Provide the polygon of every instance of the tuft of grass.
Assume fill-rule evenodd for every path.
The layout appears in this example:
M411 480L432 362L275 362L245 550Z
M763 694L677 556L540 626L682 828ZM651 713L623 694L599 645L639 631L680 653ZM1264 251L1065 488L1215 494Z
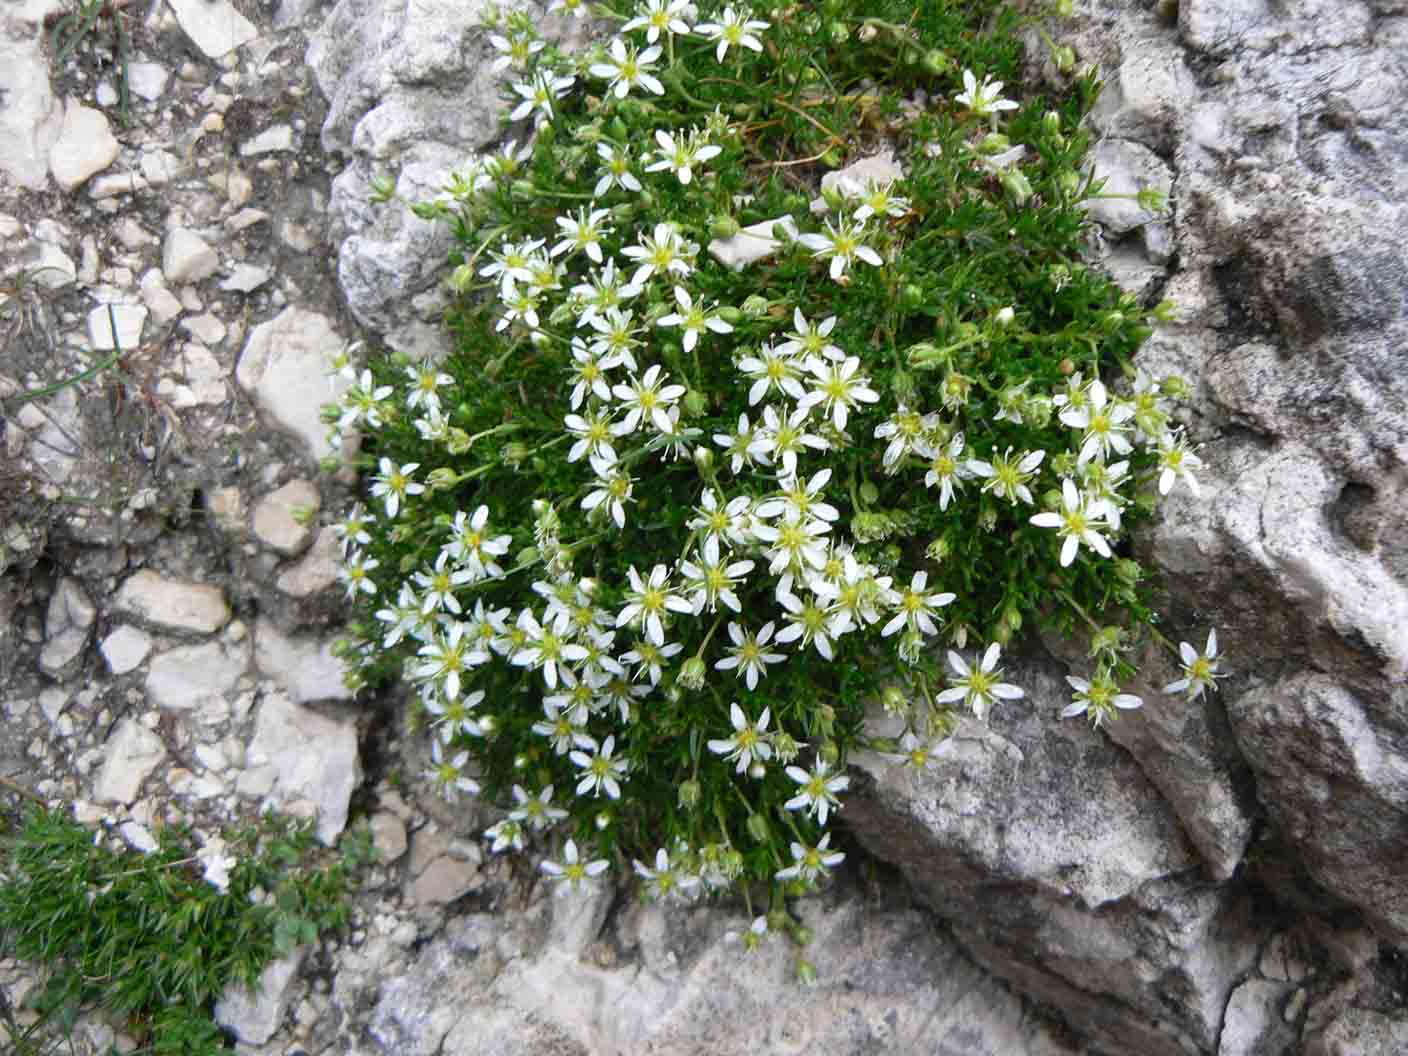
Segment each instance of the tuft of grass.
M223 1032L211 1017L214 1003L232 982L253 986L269 961L346 924L348 896L356 871L372 859L368 833L344 839L342 858L320 861L312 823L270 815L228 837L228 851L235 859L224 892L204 878L201 856L191 850L190 834L182 829L162 829L159 848L147 854L112 850L102 837L59 812L32 806L0 841L0 953L41 966L46 975L28 999L40 1023L21 1032L29 1044L40 1045L40 1024L71 1026L79 1012L95 1008L126 1019L127 1028L149 1051L174 1056L208 1056L229 1051Z
M131 124L129 79L128 70L132 48L128 20L132 17L127 11L130 0L74 0L70 9L51 17L48 23L54 65L58 69L85 44L95 54L104 46L110 47L116 64L120 122L125 128Z

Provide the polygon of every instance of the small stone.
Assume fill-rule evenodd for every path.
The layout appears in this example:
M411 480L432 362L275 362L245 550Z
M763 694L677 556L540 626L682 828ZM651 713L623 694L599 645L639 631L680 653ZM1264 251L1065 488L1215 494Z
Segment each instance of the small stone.
M148 702L165 710L189 711L203 706L213 698L222 698L235 690L249 667L249 653L247 647L213 641L172 649L157 655L151 662L145 686Z
M94 786L94 798L98 803L129 804L136 798L143 780L166 758L166 750L159 737L141 724L130 719L123 719L106 744L106 761Z
M238 487L230 486L212 490L206 493L206 509L224 533L238 536L244 533L243 497Z
M219 288L223 291L249 293L268 282L271 274L269 270L265 268L246 264L238 264L233 268L229 277L222 281Z
M320 531L311 549L295 564L279 575L276 584L280 591L294 598L308 598L336 584L341 555L341 547L334 528L325 525Z
M104 304L96 307L89 312L87 319L88 334L92 347L99 351L109 351L119 347L124 350L136 348L140 344L142 331L149 310L142 305L119 304Z
M125 842L133 849L142 853L149 853L159 848L159 843L146 827L134 821L128 821L119 826L119 833Z
M153 187L163 186L179 175L181 168L180 159L163 149L143 153L139 163L139 167L144 178Z
M152 639L141 630L131 625L122 625L117 628L102 641L99 648L111 671L115 675L125 674L137 668L145 659L152 649Z
M96 610L79 583L74 579L66 577L60 581L50 600L46 623L46 642L39 658L39 666L44 673L56 679L72 674L87 644L88 634L96 616Z
M240 1041L250 1045L263 1045L270 1040L282 1024L291 996L291 988L307 948L299 947L292 955L272 962L265 967L253 992L240 984L231 984L217 1001L214 1012L216 1022L232 1031Z
M339 377L330 388L325 368L330 354L340 350L345 344L325 316L298 308L289 308L273 319L255 327L242 353L235 373L239 384L254 400L265 417L301 438L310 457L316 460L334 453L320 416L320 405L339 399L351 382Z
M182 319L181 327L191 334L196 340L207 346L218 345L223 339L227 331L225 325L215 316L208 314L203 314Z
M225 124L223 115L218 113L209 113L201 120L201 126L202 132L212 134L222 132Z
M149 62L133 62L128 65L127 72L128 85L131 92L138 97L147 101L156 101L164 93L170 72L161 64Z
M748 265L769 258L781 248L782 243L774 235L778 226L784 228L789 237L795 239L799 233L795 223L789 215L774 220L761 222L742 228L739 233L727 239L712 239L708 245L708 251L724 265L734 271L740 271Z
M189 406L223 405L227 397L225 370L217 358L203 345L190 343L184 346L182 353L182 372L189 395Z
M78 278L78 269L71 257L55 244L40 242L38 250L38 256L32 267L33 277L35 284L48 290L56 290L73 283Z
M95 97L99 106L106 108L116 105L119 100L118 92L109 79L104 79L98 83L95 93Z
M217 59L259 37L258 29L228 0L167 0L182 30L208 58ZM204 73L197 67L192 81L200 79ZM183 66L181 73L184 78L187 71Z
M39 699L40 709L51 724L57 722L68 702L68 695L62 690L55 688L50 688L41 692Z
M65 111L58 138L50 149L50 170L55 180L64 191L71 191L113 163L118 155L120 147L110 128L108 120L103 113L70 100Z
M822 192L836 191L847 197L855 197L865 193L871 182L883 186L904 178L904 171L895 160L892 151L886 150L878 154L859 159L841 169L826 173L821 180ZM810 211L815 214L826 213L829 208L824 198L820 197L810 202Z
M214 633L228 622L231 612L219 587L167 579L152 570L142 570L127 578L114 600L117 610L158 628L181 632Z
M258 223L269 220L269 214L265 211L253 208L244 208L224 221L225 231L229 234L237 234Z
M261 674L276 681L287 690L291 699L298 704L314 701L351 700L352 692L345 683L346 664L332 653L334 639L319 640L311 637L284 636L270 620L261 618L256 626L255 663Z
M302 479L292 481L261 499L254 509L252 519L254 534L266 545L288 556L296 555L306 548L312 537L311 516L307 516L301 521L294 515L299 511L305 511L310 515L318 511L321 501L316 486Z
M229 764L224 755L218 747L206 744L196 746L194 753L197 760L205 769L218 773L226 770Z
M295 149L295 140L293 128L285 123L264 130L250 140L240 146L240 155L247 157L276 152L287 152Z
M411 898L420 905L443 904L451 902L472 890L479 871L476 863L443 856L432 861L413 883L411 890Z
M99 200L114 197L124 194L135 194L147 189L149 184L138 172L128 172L103 175L93 180L89 186L88 194L92 199Z
M184 228L174 228L167 236L163 251L163 262L162 269L168 282L173 283L197 282L212 275L219 268L219 257L215 250L196 233Z
M155 237L131 217L123 217L115 226L114 231L119 241L127 250L139 250L156 242Z
M400 859L407 849L407 835L404 823L394 815L387 812L380 812L371 817L370 826L374 845L378 853L378 862L382 865L388 865Z
M153 268L144 274L140 283L140 292L143 302L148 307L157 325L163 325L180 315L183 310L181 303L165 285L160 269Z

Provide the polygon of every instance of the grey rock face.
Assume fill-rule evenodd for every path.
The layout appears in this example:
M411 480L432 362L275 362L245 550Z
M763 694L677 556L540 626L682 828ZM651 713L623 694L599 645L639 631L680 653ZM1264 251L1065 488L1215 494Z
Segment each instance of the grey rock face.
M253 330L239 360L235 376L241 388L254 399L267 421L299 438L311 459L320 459L333 453L318 412L322 403L336 400L351 383L340 377L330 383L326 373L328 357L346 344L326 317L311 311L291 307Z
M1058 723L1056 715L1069 696L1058 664L1036 659L1010 665L1005 678L1025 688L1027 699L996 708L989 728L965 720L955 736L955 746L933 769L920 773L871 758L860 763L872 780L848 799L843 815L871 851L899 865L924 900L951 923L957 936L987 967L1061 1009L1078 1029L1117 1051L1168 1053L1215 1050L1226 999L1256 953L1246 900L1233 889L1211 889L1200 879L1196 854L1180 834L1176 817L1132 759L1116 751L1085 723Z
M105 746L105 760L94 787L94 799L100 803L130 804L136 797L144 780L161 764L167 754L161 738L141 724L129 719L121 722Z
M262 971L257 988L252 991L238 985L230 987L217 1002L213 1013L216 1022L232 1031L240 1041L250 1045L263 1045L271 1039L281 1024L288 1007L290 985L297 973L306 952L306 948L300 948L290 956L273 961Z

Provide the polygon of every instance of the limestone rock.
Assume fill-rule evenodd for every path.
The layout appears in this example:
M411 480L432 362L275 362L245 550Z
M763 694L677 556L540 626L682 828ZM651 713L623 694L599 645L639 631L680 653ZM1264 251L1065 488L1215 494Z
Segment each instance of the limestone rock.
M40 669L52 677L59 678L71 674L85 647L96 616L96 609L79 582L71 577L64 577L59 582L50 599L45 626L46 642L39 659Z
M307 799L317 807L317 836L325 845L332 846L346 824L350 798L360 778L355 724L333 720L292 702L286 692L265 693L259 705L254 737L248 749L248 768L238 781L238 790L247 795L257 788L259 795L270 795L278 804Z
M964 719L940 765L919 774L866 755L857 760L871 780L854 786L843 815L872 853L899 866L923 900L952 924L956 935L982 963L1029 994L1059 1007L1077 1029L1116 1051L1140 1051L1161 1056L1215 1048L1226 998L1256 956L1256 939L1247 922L1249 902L1233 890L1212 890L1196 878L1195 858L1169 808L1129 758L1110 749L1087 723L1059 723L1055 717L1070 697L1059 667L1046 658L1010 662L1005 679L1025 689L1026 699L997 708L988 728ZM1003 891L1001 908L993 904L992 891Z
M430 863L415 880L411 887L411 897L417 904L428 905L449 903L473 890L478 876L478 864L473 861L464 861L448 856L442 856Z
M231 612L221 589L214 586L168 579L154 571L144 569L132 575L123 583L114 600L114 607L120 612L158 629L180 632L209 634L217 631L229 621Z
M134 720L124 719L118 725L104 747L105 760L94 786L94 800L99 803L116 804L130 804L136 799L142 783L166 758L166 750L160 738L153 732Z
M75 100L69 100L58 136L50 149L49 162L51 174L62 190L71 191L115 161L119 152L119 143L113 135L107 118L102 112L82 105Z
M293 598L309 598L333 586L337 581L337 574L341 557L341 546L333 526L324 526L320 531L311 548L301 559L280 574L277 580L277 589Z
M239 384L255 401L263 415L275 425L296 435L312 459L320 459L334 452L327 439L327 428L319 418L321 404L337 399L351 384L344 378L335 378L330 386L326 371L329 357L345 345L325 316L292 306L273 319L259 325L252 332L239 359L236 375Z
M176 648L159 654L151 660L145 687L150 704L168 710L187 711L203 707L213 700L220 700L233 691L249 667L249 649L247 644L212 641Z
M104 304L91 309L87 319L89 338L92 347L98 351L110 351L116 348L127 350L134 349L140 344L143 327L149 310L141 305L119 304Z
M404 823L393 814L383 811L372 816L370 824L374 845L378 853L378 864L388 865L397 861L405 854L407 847L407 835Z
M6 96L0 111L0 142L6 145L0 152L0 170L20 186L32 191L42 191L47 185L51 145L58 136L63 119L63 107L55 100L50 84L50 63L43 27L45 17L63 11L62 0L41 0L11 14L0 28L0 69L5 70Z
M198 282L215 273L219 266L219 256L215 249L196 233L187 228L173 228L167 235L163 247L162 270L168 283L180 284Z
M208 58L217 59L259 37L258 29L228 0L168 0L183 31Z
M1322 1033L1308 1042L1304 1050L1306 1056L1396 1056L1408 1050L1408 1016L1391 1016L1362 1009L1349 1009L1336 1018Z
M321 640L305 636L285 636L270 620L261 617L256 626L255 662L261 674L284 687L295 703L352 699L353 693L344 683L345 664L331 652L334 639Z
M320 507L320 498L317 488L307 480L298 479L291 481L263 498L256 504L252 514L252 525L254 533L264 544L286 555L294 555L305 549L312 537L311 519L301 520L295 518L295 512L300 510L315 515Z
M1291 1052L1296 1041L1295 1032L1285 1021L1281 1013L1281 1006L1293 988L1290 984L1261 979L1249 979L1234 990L1227 1006L1216 1056L1261 1056L1265 1053Z
M706 248L720 263L734 271L739 271L751 264L769 258L781 248L782 242L774 237L776 226L784 228L788 236L795 239L799 233L795 223L789 215L773 221L765 221L744 227L735 235L727 239L712 239Z
M307 947L300 947L289 956L272 961L265 967L253 992L239 984L232 984L217 1001L214 1011L215 1021L235 1034L239 1041L249 1045L265 1045L281 1026L288 1007L291 987L307 951Z
M100 644L99 648L113 675L120 675L130 672L139 666L151 651L152 645L150 636L134 626L124 624L114 629Z

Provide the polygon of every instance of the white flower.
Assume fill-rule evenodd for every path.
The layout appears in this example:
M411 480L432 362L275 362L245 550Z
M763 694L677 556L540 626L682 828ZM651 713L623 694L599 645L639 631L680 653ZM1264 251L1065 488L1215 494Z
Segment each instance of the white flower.
M743 678L749 690L755 690L760 677L766 676L766 665L782 662L785 658L784 654L765 651L774 633L774 622L768 621L755 635L738 623L731 621L728 625L728 634L733 643L728 656L715 663L715 670L736 670L739 677Z
M1092 517L1104 517L1111 532L1119 532L1121 525L1123 508L1130 500L1119 491L1128 481L1127 475L1130 464L1127 460L1109 464L1095 459L1077 468L1081 478L1080 487L1085 494L1089 511Z
M654 45L662 33L669 35L682 35L690 32L690 27L680 16L688 13L689 0L646 0L643 12L625 23L622 27L622 32L629 32L636 29L646 28L647 42Z
M953 602L957 596L952 593L927 593L927 571L920 570L913 573L910 586L902 591L896 604L897 612L882 629L882 636L887 637L906 626L910 631L932 636L939 632L936 621L937 610Z
M702 533L705 542L711 539L726 541L735 545L746 545L753 541L752 524L752 499L746 495L735 496L721 507L713 490L707 488L701 498L701 504L696 510L697 516L689 522L689 527Z
M965 434L960 431L953 436L946 447L938 448L932 453L928 471L925 476L925 487L940 486L940 509L945 510L953 498L956 490L968 474L968 467L959 461L965 445Z
M1160 438L1158 455L1160 471L1158 488L1161 495L1168 495L1176 480L1181 479L1195 496L1200 496L1200 488L1192 472L1202 466L1202 460L1192 452L1183 438L1169 431Z
M925 449L924 437L938 426L938 416L934 414L923 415L901 402L895 413L874 429L874 438L890 440L883 455L882 465L889 472L894 472L905 457L912 453Z
M761 41L753 34L768 30L769 22L749 19L750 12L746 7L738 10L730 6L725 8L720 23L703 23L696 25L695 32L710 39L717 39L716 61L722 63L729 47L735 44L757 52L763 51Z
M486 698L483 690L474 692L462 698L448 698L432 693L424 698L426 710L436 717L431 726L436 729L439 737L447 746L461 733L476 737L482 737L485 731L473 717L473 710Z
M864 375L856 376L861 362L858 357L852 356L839 363L832 360L813 358L805 362L806 369L813 375L812 388L798 404L799 409L807 410L820 404L824 414L829 413L837 430L845 430L850 410L860 403L874 403L879 401L879 394L869 387L869 377Z
M825 833L815 847L808 847L795 841L791 843L790 848L794 864L775 873L775 879L782 880L798 879L804 883L811 884L831 869L840 864L845 859L845 853L829 849L830 833Z
M517 822L510 819L503 819L486 829L483 834L484 838L491 841L490 852L496 854L501 853L507 850L521 851L524 847L524 843L522 826Z
M957 652L948 651L948 660L955 677L950 678L951 687L938 694L936 700L939 704L963 700L980 720L984 719L995 699L1008 700L1021 699L1025 693L1017 686L1001 682L1002 672L996 665L1000 654L1000 645L995 642L990 644L978 665L971 668Z
M625 98L631 88L641 86L656 95L664 95L664 88L660 81L648 72L662 53L662 48L656 45L639 52L634 46L629 46L619 37L610 42L608 61L591 65L589 71L593 76L610 80L609 88L618 99Z
M538 296L528 289L520 289L511 277L505 276L500 291L500 300L504 307L504 313L496 325L496 330L502 332L515 322L520 320L533 330L537 330L540 324L537 309L540 303Z
M579 20L584 19L588 16L590 7L588 0L552 0L547 9L549 15L560 11Z
M505 240L501 252L490 251L491 262L480 269L479 276L490 278L502 276L526 283L532 283L534 275L533 265L537 251L545 244L543 239L515 243Z
M405 373L412 381L405 404L410 411L424 405L429 414L438 414L442 406L438 390L443 385L453 384L453 378L439 369L435 363L409 364L405 369Z
M613 394L626 409L625 418L614 427L615 435L622 436L631 434L643 420L648 420L663 434L674 430L666 409L686 393L686 387L680 384L663 385L664 378L661 366L656 364L648 368L642 378L632 378L629 383L619 383L613 387Z
M616 628L638 623L643 626L646 638L658 647L664 644L664 621L667 611L692 615L693 609L689 602L671 590L668 584L669 573L665 564L655 564L648 578L643 578L633 565L628 568L630 587L625 596L626 603L616 618Z
M548 71L538 71L529 82L520 82L512 85L512 91L522 99L509 116L512 121L520 120L537 110L536 122L540 125L552 119L554 103L576 82L574 77L555 77Z
M688 185L692 182L693 168L706 162L722 152L722 148L715 145L700 143L696 132L692 130L688 133L681 132L677 136L663 130L656 130L655 138L659 148L658 159L646 167L646 172L673 171L682 185Z
M632 501L634 478L624 471L615 460L593 455L589 460L597 479L596 485L583 499L580 504L581 508L590 511L601 507L607 510L619 529L623 529L625 525L625 503Z
M787 340L777 347L778 353L785 356L796 356L803 360L815 357L823 357L839 361L844 360L845 354L840 347L830 342L829 338L839 318L833 314L818 324L810 323L799 308L794 308L794 330L786 334Z
M688 291L677 285L674 292L679 311L663 316L657 321L657 326L679 326L684 329L683 348L687 353L694 349L700 335L706 331L722 334L733 332L733 327L717 315L717 307L713 310L706 309L702 302L696 306Z
M765 345L754 354L743 357L738 363L738 369L754 382L749 389L749 406L757 405L769 391L774 389L797 400L803 399L806 392L801 382L802 372L802 360L780 348L775 349Z
M1142 707L1142 699L1136 695L1119 692L1119 686L1105 673L1101 673L1092 681L1069 675L1065 679L1075 692L1072 702L1059 713L1063 719L1087 713L1094 725L1099 726L1104 720L1113 716L1115 709L1128 710Z
M594 738L579 733L575 739L580 750L569 752L569 759L583 771L576 789L577 794L582 795L590 791L593 796L598 796L604 791L610 799L619 799L621 794L620 781L624 780L629 767L628 760L613 758L615 743L614 735L609 736L599 746Z
M1028 484L1044 459L1045 450L1028 451L1015 460L1012 455L1012 448L1008 447L1004 455L998 456L994 455L991 463L973 459L966 463L966 470L974 476L987 479L981 490L1005 498L1014 504L1020 501L1033 505L1034 500Z
M454 592L456 588L472 581L476 578L473 572L467 568L452 569L447 565L452 555L443 548L438 555L433 569L427 572L416 572L413 577L414 583L425 591L422 601L422 612L428 615L442 608L458 616L462 611L462 607Z
M608 869L608 861L601 859L583 863L579 859L579 852L574 840L568 839L565 844L562 863L546 860L541 863L541 871L560 884L559 890L576 890L582 887L589 879L597 877Z
M1206 689L1215 688L1215 680L1223 675L1218 670L1218 656L1216 630L1212 629L1209 634L1205 650L1201 655L1187 642L1180 643L1179 650L1183 662L1182 677L1166 686L1164 692L1169 694L1186 692L1191 701L1200 698Z
M374 480L370 493L375 497L383 497L387 516L391 518L396 517L405 498L424 493L425 485L415 482L411 476L419 467L419 463L410 463L397 466L388 457L382 457L379 462L379 474Z
M636 642L635 648L621 655L621 663L637 665L633 677L638 679L645 674L653 687L658 684L662 676L664 663L680 653L684 647L680 643L656 644L648 640Z
M807 432L806 423L809 412L808 408L800 407L793 411L784 419L775 406L764 407L763 422L755 432L753 440L747 450L749 455L769 463L779 463L785 475L795 475L797 471L797 455L805 449L827 450L830 444L823 438Z
M825 660L834 660L833 638L850 629L848 625L836 626L829 610L829 599L814 592L808 600L804 601L792 592L790 582L792 575L783 576L777 591L777 600L788 613L787 622L777 636L777 641L784 644L800 640L802 649L812 644Z
M509 813L509 819L521 823L526 822L534 830L541 831L568 817L568 811L551 805L555 787L549 783L535 796L530 795L520 786L516 784L511 789L516 805Z
M568 463L575 462L588 454L607 463L616 464L616 453L611 443L613 419L609 409L601 407L589 410L585 416L574 414L567 415L563 421L569 432L576 440L568 454Z
M716 611L717 604L721 602L735 613L741 611L741 603L734 589L754 567L754 562L750 560L725 563L721 555L718 537L711 534L703 543L701 563L697 565L688 560L681 562L680 571L686 582L684 590L696 616L706 608L711 612Z
M638 295L642 291L638 285L623 282L616 269L615 260L608 259L603 268L593 272L589 281L573 287L570 292L580 305L580 313L577 319L578 327L591 325L599 313L618 308L626 301ZM632 360L630 369L636 369Z
M808 566L814 569L822 569L826 560L826 546L821 537L831 530L831 524L816 517L794 522L785 518L775 524L760 522L754 525L753 532L758 541L769 544L771 561L769 574L777 575L787 570L799 571Z
M730 705L730 720L735 733L727 739L712 739L707 742L710 752L725 756L728 761L736 761L736 773L746 773L755 761L764 763L772 757L772 749L768 737L767 728L770 718L770 710L765 707L756 723L750 723L739 704L735 702Z
M745 465L752 465L752 457L751 449L757 437L757 431L751 426L747 413L740 413L737 431L731 434L723 433L714 434L713 438L715 443L724 449L730 460L730 468L733 473L738 474Z
M800 521L812 518L818 518L832 523L840 517L839 509L823 500L824 489L831 479L832 469L826 468L815 473L804 485L793 475L784 475L779 482L780 495L758 503L754 510L755 516L770 519L782 516L791 521Z
M450 699L458 698L461 687L461 676L470 669L488 662L489 655L482 651L478 642L466 635L467 625L459 620L449 624L448 631L443 628L417 651L417 655L424 658L423 662L412 665L411 674L416 679L441 683L444 695Z
M798 794L786 802L785 807L789 810L807 809L824 826L832 809L840 809L837 794L848 787L850 781L845 775L829 775L830 763L818 756L810 773L795 766L787 766L786 774L801 786Z
M639 286L656 274L686 276L692 270L688 258L695 246L684 241L673 225L663 222L655 225L652 234L643 237L639 243L623 248L624 255L640 264L632 278L632 283Z
M563 640L560 621L547 621L547 627L539 623L530 609L524 608L520 613L515 626L525 633L524 644L510 657L512 665L542 669L545 683L549 688L556 688L561 676L569 685L575 683L575 678L567 667L567 663L579 661L586 657L586 651L581 645Z
M614 185L631 192L640 192L643 186L630 170L630 153L627 148L600 141L597 145L597 153L604 163L597 183L593 191L593 197L600 197Z
M987 76L980 87L971 71L964 69L963 76L965 91L954 96L957 101L979 117L994 116L999 112L1018 109L1018 103L1000 97L1004 82L993 82Z
M911 204L909 199L891 193L892 182L887 182L882 185L869 178L864 192L860 195L862 204L854 214L854 219L863 222L873 216L902 217L909 209Z
M532 57L546 46L545 42L525 33L517 33L508 38L495 34L489 35L489 42L500 55L490 66L495 73L512 66L527 69Z
M922 771L930 767L940 755L946 752L950 742L942 738L931 740L921 738L911 730L906 730L898 742L899 754L893 757L902 765Z
M364 369L357 384L349 388L342 397L342 411L337 424L338 430L345 431L360 420L375 428L381 427L383 423L381 413L385 408L384 402L394 391L394 387L389 385L377 386L370 370Z
M1114 403L1107 412L1108 393L1102 382L1095 380L1090 385L1085 403L1080 407L1069 406L1059 414L1060 421L1069 427L1085 431L1078 460L1083 463L1095 457L1108 458L1115 454L1122 455L1131 452L1131 444L1123 434L1129 429L1125 423L1134 416L1134 406L1122 401Z
M661 899L674 895L685 897L693 897L697 892L701 882L698 877L680 871L678 867L671 865L667 852L663 847L657 850L654 868L647 867L640 860L633 860L634 871L646 882L647 890L652 897Z
M574 385L569 400L571 408L575 411L579 409L587 393L591 393L604 402L611 400L611 388L605 372L607 368L594 352L590 350L580 338L574 337L571 344L571 352L574 361L572 365L572 378Z
M576 717L569 711L564 711L554 698L546 698L543 703L546 719L533 724L531 728L532 732L546 738L551 742L555 754L560 756L565 755L573 749L579 728L572 720ZM582 714L581 719L585 722L586 716Z
M348 599L354 599L361 593L376 595L377 587L374 581L369 578L368 573L373 569L379 566L380 562L374 559L365 558L359 550L354 550L339 568L338 575L346 587Z
M340 542L344 558L353 547L369 545L372 539L366 528L374 522L374 518L368 517L359 503L348 514L344 519L332 527Z
M865 232L863 223L853 224L850 220L842 218L835 226L830 220L826 221L826 233L801 234L797 240L805 247L812 250L815 259L831 260L829 274L833 281L840 281L848 267L857 259L874 266L881 266L882 260L877 252L862 241Z
M461 751L449 759L445 759L440 740L432 740L432 765L423 775L430 778L443 798L452 803L460 793L476 796L480 790L479 784L461 773L462 769L468 761L468 751Z
M1062 485L1062 508L1060 512L1043 512L1030 518L1031 523L1040 527L1055 528L1065 540L1060 555L1061 567L1069 566L1073 562L1081 542L1104 558L1112 557L1112 553L1106 539L1095 529L1101 526L1099 514L1088 506L1085 496L1079 493L1071 478L1064 478Z
M602 367L623 365L634 372L637 368L634 352L642 343L636 335L642 332L641 328L633 326L634 312L613 307L591 317L588 324L598 336L593 338L590 351L601 359Z
M383 648L392 649L408 634L418 638L427 623L425 615L422 611L420 600L409 584L403 582L395 604L376 611L374 615L377 620L389 625L382 642Z
M492 535L488 529L489 508L482 504L470 515L458 510L451 526L451 541L445 545L451 555L472 573L474 581L485 578L503 578L504 570L493 560L507 554L512 540L509 534Z
M603 258L599 240L612 229L602 224L610 215L610 210L603 209L588 211L586 206L578 209L575 217L557 217L555 221L565 236L553 246L550 252L553 257L572 251L581 250L595 263L602 264Z

